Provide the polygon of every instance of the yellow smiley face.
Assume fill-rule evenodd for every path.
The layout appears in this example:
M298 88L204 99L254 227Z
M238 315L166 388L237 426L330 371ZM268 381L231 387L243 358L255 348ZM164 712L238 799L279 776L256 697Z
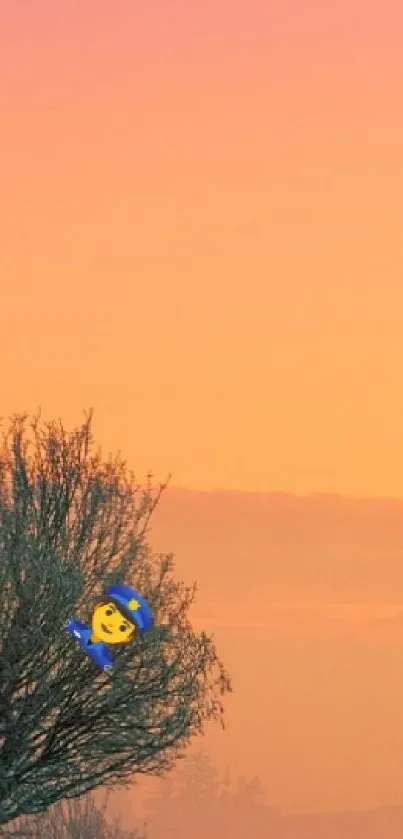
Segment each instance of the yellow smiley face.
M100 641L110 644L126 643L134 636L135 628L132 623L125 618L113 603L109 603L99 605L95 607L92 618L92 630L94 635Z

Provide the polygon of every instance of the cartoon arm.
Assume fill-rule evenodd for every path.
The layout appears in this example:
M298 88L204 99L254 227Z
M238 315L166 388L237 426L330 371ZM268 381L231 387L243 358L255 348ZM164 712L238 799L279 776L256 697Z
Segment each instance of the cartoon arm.
M64 626L70 631L75 631L73 630L81 631L89 628L87 624L81 622L73 618L67 621Z

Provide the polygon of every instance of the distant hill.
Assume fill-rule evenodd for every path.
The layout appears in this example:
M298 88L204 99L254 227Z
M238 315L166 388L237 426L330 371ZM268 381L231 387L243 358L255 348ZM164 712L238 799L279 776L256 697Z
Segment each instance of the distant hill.
M352 499L323 493L304 497L280 493L198 492L172 487L165 492L151 525L150 542L156 550L175 552L179 577L199 585L193 616L195 625L214 633L220 653L233 678L234 694L226 704L227 732L208 729L206 742L215 763L222 769L229 765L235 774L259 775L269 805L283 813L362 810L362 814L311 816L283 822L278 837L344 837L389 839L403 832L400 809L367 812L366 808L403 804L403 502L390 499ZM357 818L365 826L354 834Z
M177 554L179 570L189 579L197 578L203 593L214 601L221 597L236 598L254 595L261 599L263 585L265 602L298 601L330 603L366 603L371 602L396 603L403 599L403 502L390 499L353 499L327 494L317 494L301 497L283 493L201 492L169 487L163 496L152 524L151 541L157 550L173 550Z
M403 807L391 807L371 810L319 813L280 819L275 826L271 827L267 833L261 832L267 839L401 839L403 835Z

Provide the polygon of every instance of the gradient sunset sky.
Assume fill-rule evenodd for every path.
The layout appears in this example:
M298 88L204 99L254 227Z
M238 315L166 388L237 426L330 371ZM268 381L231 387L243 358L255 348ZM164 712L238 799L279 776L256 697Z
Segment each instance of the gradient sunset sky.
M0 416L41 408L44 419L61 417L69 429L82 421L84 409L95 408L93 431L106 452L120 449L140 477L150 469L159 480L171 472L174 486L153 532L154 548L176 552L179 572L199 582L198 618L216 631L219 649L234 679L227 734L213 739L215 758L240 773L259 773L271 804L293 812L402 803L403 765L402 585L403 505L363 502L264 496L265 490L403 498L403 0L127 0L0 0L0 346L2 362ZM241 493L204 493L219 488Z
M83 408L95 407L95 433L107 450L121 448L140 474L150 468L159 478L172 471L174 484L205 489L288 490L300 493L323 490L360 495L403 496L403 241L402 236L403 172L403 7L399 1L343 0L327 3L287 0L135 2L131 0L34 0L0 4L1 155L0 160L2 415L41 407L47 418L61 416L68 425L81 421Z

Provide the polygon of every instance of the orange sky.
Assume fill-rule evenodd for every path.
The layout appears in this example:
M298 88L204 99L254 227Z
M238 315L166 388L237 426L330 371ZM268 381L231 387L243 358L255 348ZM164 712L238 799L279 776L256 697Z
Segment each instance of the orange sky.
M403 681L402 658L403 630L403 503L376 501L357 501L326 496L304 498L258 493L204 493L168 490L156 513L152 529L152 543L159 551L168 545L176 553L178 576L198 582L198 595L193 612L197 626L214 631L218 648L233 679L234 693L226 702L226 732L210 726L205 740L196 741L199 749L207 744L216 764L222 772L230 765L233 777L258 775L264 789L267 803L284 813L360 809L403 804ZM365 831L351 834L358 839L371 835ZM296 832L288 836L312 835ZM345 835L336 831L331 838Z
M160 479L173 472L173 484L197 489L323 491L349 495L403 497L403 232L403 6L400 0L343 0L311 3L298 0L171 0L35 0L0 4L0 172L1 416L41 407L45 418L61 417L69 427L81 421L84 408L95 407L94 433L107 452L121 449L140 477L150 468ZM212 737L217 760L233 762L234 772L260 773L269 801L287 812L402 802L402 585L403 517L354 508L355 526L340 515L337 498L330 501L330 513L310 515L303 499L300 519L288 504L268 522L263 495L229 494L226 517L215 495L196 498L197 525L185 501L155 528L156 547L177 552L180 572L200 583L198 619L216 628L219 648L238 688L228 708L229 735ZM367 521L382 522L368 535ZM251 706L254 694L265 700Z
M403 495L402 382L403 249L401 233L402 193L403 14L401 4L341 0L336 4L208 0L201 4L150 2L47 2L3 4L0 13L0 86L2 121L0 165L2 414L42 406L44 413L77 423L84 408L95 406L95 433L108 449L122 448L140 474L150 468L160 477L171 471L176 484L202 488L325 490L367 495Z

